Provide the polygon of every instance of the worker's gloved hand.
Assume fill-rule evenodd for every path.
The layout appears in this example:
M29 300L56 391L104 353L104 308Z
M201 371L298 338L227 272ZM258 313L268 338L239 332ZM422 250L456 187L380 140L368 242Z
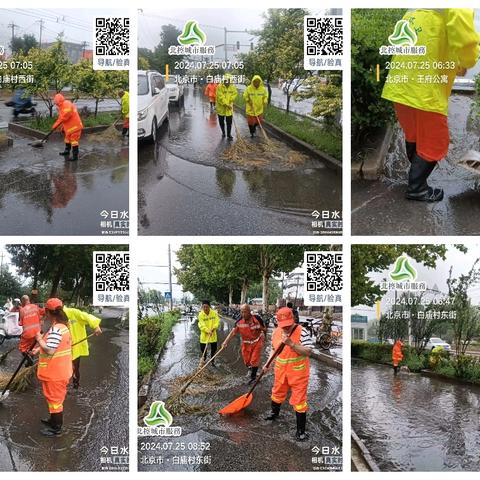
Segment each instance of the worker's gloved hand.
M102 331L99 325L94 331L94 334L97 336L102 334Z
M26 359L26 366L32 366L34 362L33 363L33 359L29 352L24 352L23 354Z

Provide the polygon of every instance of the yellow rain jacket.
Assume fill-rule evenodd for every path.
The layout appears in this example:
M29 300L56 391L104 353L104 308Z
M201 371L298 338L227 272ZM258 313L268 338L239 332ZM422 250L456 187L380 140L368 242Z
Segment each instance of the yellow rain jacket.
M238 93L237 89L233 83L231 83L227 86L223 82L218 85L216 92L216 109L217 115L224 116L233 116L233 103L237 97ZM225 78L230 78L230 83L232 78L227 75L226 74Z
M264 109L268 102L268 92L266 88L263 83L263 81L259 75L255 75L252 79L251 83L245 90L243 94L243 99L245 100L246 108L246 114L250 116L258 116L263 114ZM254 88L253 81L257 79L260 80L260 84L258 88Z
M86 312L74 308L64 307L64 311L69 319L69 328L71 336L72 344L74 344L87 337L86 326L87 326L92 330L96 329L100 324L101 320L98 318ZM88 356L89 354L88 339L72 347L72 361L81 356Z
M204 344L217 342L217 330L220 324L220 320L218 314L214 309L210 309L208 316L201 310L198 317L198 325L201 333L200 336L200 343ZM213 332L209 338L208 332L209 330L213 330Z
M124 119L129 118L129 92L126 91L122 97L121 100L121 112Z
M396 55L391 58L395 68L390 69L382 94L382 98L421 110L448 115L448 99L457 73L462 69L467 69L473 67L477 61L479 54L479 47L480 35L475 31L473 9L450 8L452 9L422 9L409 11L404 15L403 20L407 20L416 33L418 39L415 46L426 46L426 55ZM436 82L437 83L420 82L418 76L424 79L429 76L435 80L442 77L447 79L446 83ZM396 75L409 77L408 82L398 83L388 83Z

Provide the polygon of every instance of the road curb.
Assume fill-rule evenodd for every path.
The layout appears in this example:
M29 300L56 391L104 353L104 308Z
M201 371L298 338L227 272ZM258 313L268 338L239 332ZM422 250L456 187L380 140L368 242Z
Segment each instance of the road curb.
M343 365L341 361L329 355L319 352L315 352L313 350L310 356L315 359L327 364L328 365L337 369L343 370L342 369L342 365Z
M8 131L15 134L34 138L38 139L42 139L45 137L46 133L21 124L22 123L9 122L8 127ZM98 133L105 130L112 125L99 125L94 127L87 127L82 130L82 134ZM63 133L55 131L51 136L52 137L63 138Z
M13 145L13 139L10 137L6 135L4 136L6 137L0 137L0 151L6 150L7 149Z
M363 442L358 436L352 428L351 430L351 436L352 442L359 451L362 459L370 470L370 471L375 472L381 472L378 466L371 455L369 451ZM360 470L355 463L354 456L352 456L352 461L358 470Z
M343 166L343 163L324 152L319 151L307 143L291 135L265 120L263 123L264 128L272 134L286 141L286 143L322 160L326 165L336 170L342 170ZM234 105L234 109L243 115L246 116L245 110L237 105Z

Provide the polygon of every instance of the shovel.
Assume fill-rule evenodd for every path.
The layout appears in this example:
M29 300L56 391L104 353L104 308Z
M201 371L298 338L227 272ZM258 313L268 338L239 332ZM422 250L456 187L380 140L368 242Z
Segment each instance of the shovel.
M272 354L263 368L261 374L257 378L255 382L247 393L241 396L236 399L219 411L220 414L225 415L229 415L237 413L241 411L251 404L253 397L252 393L255 388L258 384L268 369L271 365L274 359L284 350L285 344L282 342ZM290 332L289 337L293 334L297 326Z
M55 130L50 130L50 132L44 136L44 138L38 141L30 143L29 145L35 148L42 148L50 136Z
M470 150L455 164L460 166L469 171L480 175L480 152L474 150Z

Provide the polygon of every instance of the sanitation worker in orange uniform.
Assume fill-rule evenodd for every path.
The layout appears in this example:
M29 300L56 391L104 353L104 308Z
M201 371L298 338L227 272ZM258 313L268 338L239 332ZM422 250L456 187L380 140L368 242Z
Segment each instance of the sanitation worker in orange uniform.
M42 384L42 389L48 405L50 418L41 420L47 427L40 431L44 436L55 437L61 434L63 423L63 404L66 396L68 384L72 375L72 344L70 332L68 326L68 318L63 309L63 302L57 298L50 298L45 305L46 318L51 322L51 327L45 335L37 332L36 339L39 345L34 351L40 353L37 371L37 376Z
M399 363L403 360L403 355L402 350L403 344L401 340L397 339L394 344L392 351L392 361L394 370L394 374L397 374L398 370Z
M206 86L204 90L204 95L208 97L210 105L210 109L212 110L215 108L216 98L216 92L218 84L217 84L213 82L209 82Z
M289 389L291 393L289 402L296 414L296 421L297 429L295 437L297 441L306 441L309 437L306 432L307 392L309 380L309 357L311 353L311 342L310 337L300 324L295 324L295 319L291 308L285 307L279 309L276 315L278 325L272 335L272 347L275 351L283 342L285 346L274 362L274 383L271 396L271 412L265 420L274 420L279 416L282 403L286 400Z
M54 102L58 109L59 115L52 127L52 131L61 126L64 134L65 150L59 154L64 156L69 160L75 161L78 160L79 150L79 142L83 128L82 122L76 107L73 103L65 99L62 94L56 94L54 98ZM72 150L72 156L70 159L70 153Z
M222 348L226 347L230 341L236 334L240 334L241 340L241 352L245 364L250 371L250 377L249 384L253 383L256 379L258 369L265 340L266 328L261 318L252 314L249 304L245 304L240 307L241 319L237 321L234 328L229 334L223 343Z
M34 346L36 342L36 335L41 332L41 319L45 314L45 310L30 302L30 298L26 295L21 296L21 305L19 315L19 325L21 325L23 329L22 334L20 338L19 349L21 353L29 357L28 353Z

